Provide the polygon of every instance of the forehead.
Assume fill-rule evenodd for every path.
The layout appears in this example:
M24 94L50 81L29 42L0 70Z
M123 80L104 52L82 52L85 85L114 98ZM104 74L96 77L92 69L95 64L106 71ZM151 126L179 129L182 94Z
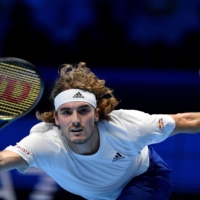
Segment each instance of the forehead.
M69 102L62 104L59 108L59 110L64 108L73 109L74 109L85 106L92 107L89 103L80 101L76 101L78 102Z

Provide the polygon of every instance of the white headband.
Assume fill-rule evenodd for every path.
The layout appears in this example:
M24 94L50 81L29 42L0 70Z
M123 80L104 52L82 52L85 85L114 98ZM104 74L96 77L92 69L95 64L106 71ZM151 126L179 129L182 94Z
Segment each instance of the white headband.
M55 97L54 102L55 110L56 110L63 104L68 102L72 102L79 101L86 102L90 104L94 107L96 108L96 99L94 94L90 92L84 90L78 89L68 89L70 90L66 90L60 93Z

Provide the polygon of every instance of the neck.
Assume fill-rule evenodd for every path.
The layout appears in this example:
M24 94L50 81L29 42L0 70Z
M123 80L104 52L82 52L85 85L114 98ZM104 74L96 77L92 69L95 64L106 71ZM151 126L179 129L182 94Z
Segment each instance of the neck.
M68 144L72 151L78 154L85 155L90 155L95 154L98 150L100 145L100 141L98 129L96 123L94 129L94 130L91 136L88 141L82 144L78 144L68 143Z

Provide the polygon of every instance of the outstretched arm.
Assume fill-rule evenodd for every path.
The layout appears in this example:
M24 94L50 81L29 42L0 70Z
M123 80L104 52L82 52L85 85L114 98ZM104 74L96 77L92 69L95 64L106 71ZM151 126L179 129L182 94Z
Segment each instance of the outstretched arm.
M28 163L19 155L13 152L8 150L5 150L0 152L0 172L7 171L21 167L28 167Z
M194 112L190 113L183 113L172 115L170 115L175 121L176 126L175 127L174 131L169 135L171 136L180 133L196 133L200 132L200 112Z

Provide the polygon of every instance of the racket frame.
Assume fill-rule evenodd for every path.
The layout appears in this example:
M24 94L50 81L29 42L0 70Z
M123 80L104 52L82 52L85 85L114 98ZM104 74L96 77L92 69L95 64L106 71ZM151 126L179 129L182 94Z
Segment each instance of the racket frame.
M0 122L1 122L0 126L0 130L8 125L12 122L24 116L33 110L37 104L38 104L42 97L44 90L44 80L41 74L41 73L37 67L31 63L23 59L14 57L4 57L0 58L0 66L1 64L2 63L17 66L24 66L28 68L29 69L33 69L36 73L38 76L40 80L40 91L38 96L34 103L25 111L21 114L16 116L17 117L11 118L12 117L5 119L0 118Z

